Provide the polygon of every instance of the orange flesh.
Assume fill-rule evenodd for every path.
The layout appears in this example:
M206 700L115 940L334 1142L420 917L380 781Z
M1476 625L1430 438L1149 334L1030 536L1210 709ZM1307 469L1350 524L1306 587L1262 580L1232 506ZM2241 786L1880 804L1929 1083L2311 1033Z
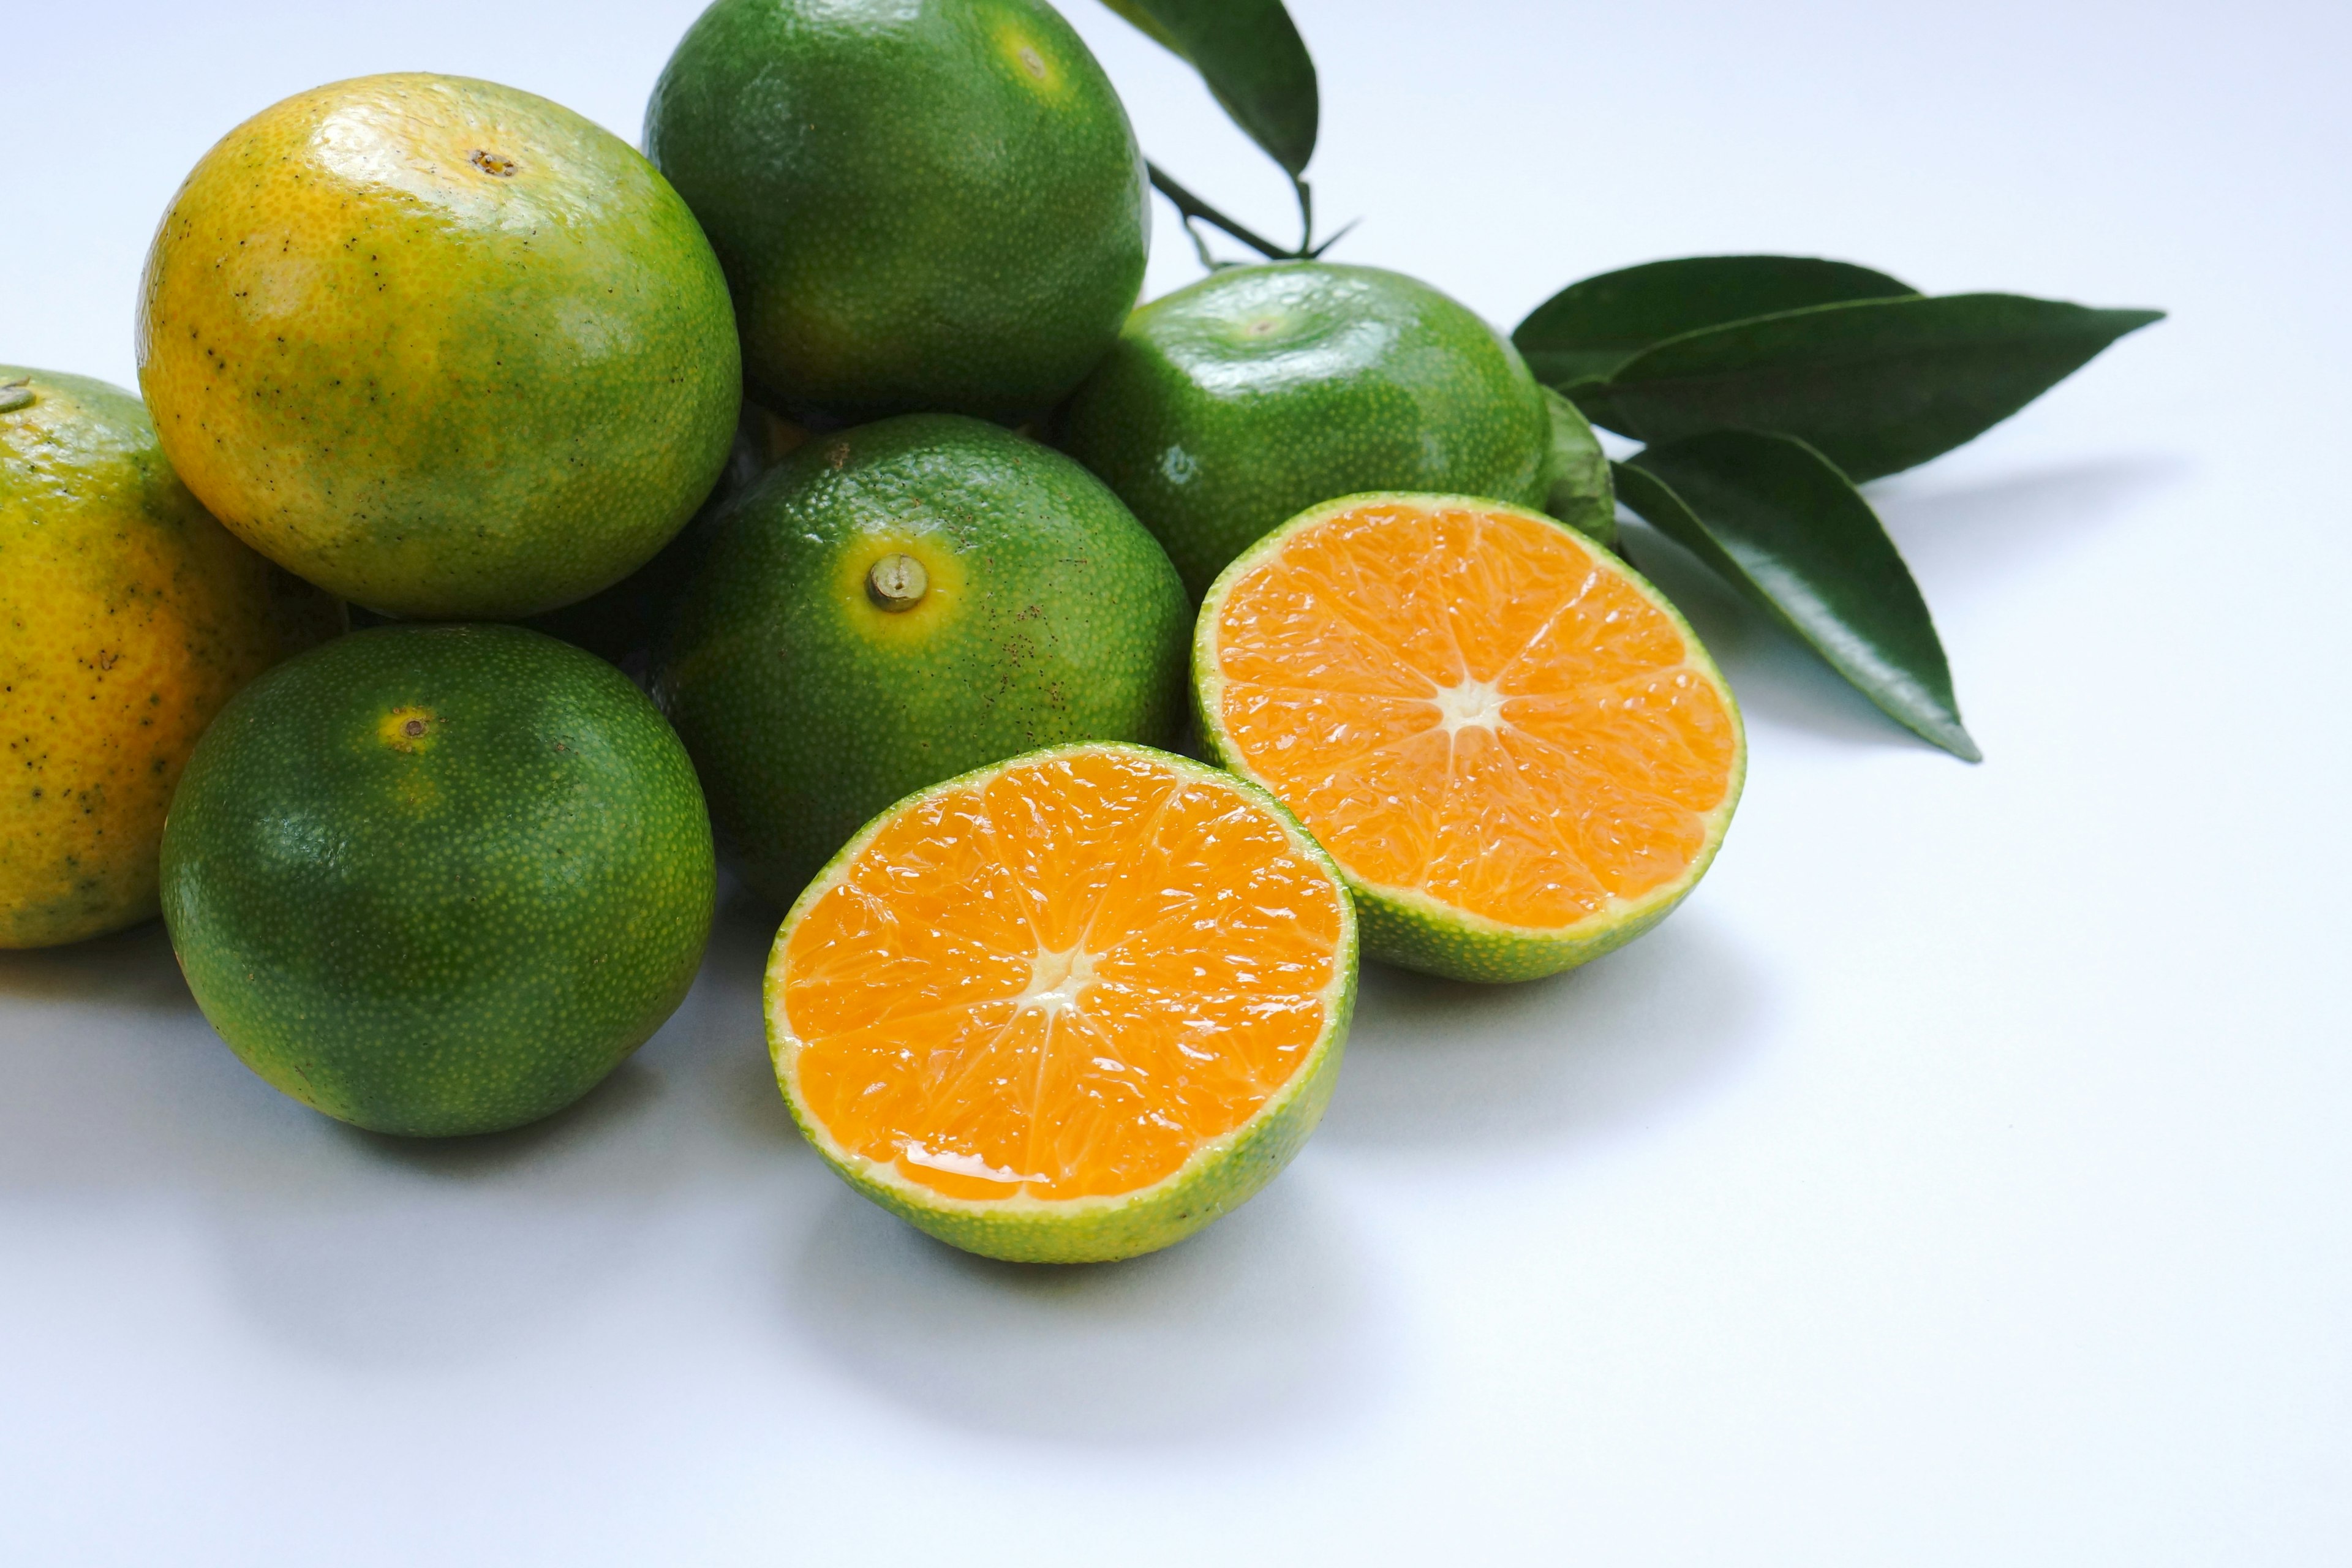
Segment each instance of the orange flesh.
M1299 853L1275 816L1240 792L1129 752L1085 752L1010 767L976 785L939 794L903 811L866 845L841 878L808 906L788 940L782 993L803 1109L845 1148L949 1197L1060 1199L1129 1193L1173 1173L1200 1145L1240 1127L1299 1069L1323 1032L1343 925L1342 891L1326 868Z
M1562 527L1514 514L1370 502L1303 529L1231 586L1216 621L1220 720L1241 757L1349 872L1370 885L1422 891L1446 905L1514 926L1551 930L1571 925L1682 877L1705 845L1710 815L1726 805L1738 748L1735 722L1711 676L1692 666L1683 633L1616 568Z

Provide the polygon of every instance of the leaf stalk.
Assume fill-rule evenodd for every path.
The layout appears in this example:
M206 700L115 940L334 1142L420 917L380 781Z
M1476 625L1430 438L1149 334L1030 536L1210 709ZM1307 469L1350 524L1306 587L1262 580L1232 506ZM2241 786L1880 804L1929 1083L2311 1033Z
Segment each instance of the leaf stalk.
M1146 168L1152 185L1176 207L1189 228L1196 221L1204 222L1252 248L1269 260L1303 259L1308 255L1306 249L1288 250L1219 211L1148 160ZM1203 260L1209 259L1204 247L1201 247Z

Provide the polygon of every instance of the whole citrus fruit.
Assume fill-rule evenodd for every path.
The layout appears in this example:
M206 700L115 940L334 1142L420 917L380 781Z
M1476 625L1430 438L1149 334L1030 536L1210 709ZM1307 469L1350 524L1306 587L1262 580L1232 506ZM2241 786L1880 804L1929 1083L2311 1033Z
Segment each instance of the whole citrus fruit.
M341 632L342 607L247 550L210 517L173 474L140 400L102 381L0 365L0 949L70 942L155 916L159 850L170 795L198 735L236 690L282 656Z
M583 651L518 626L397 626L358 632L282 666L239 694L200 742L173 802L163 848L163 908L174 949L199 1005L233 1049L275 1088L331 1116L378 1131L426 1136L498 1131L546 1116L587 1092L652 1034L687 994L711 925L716 885L709 827L688 758L650 702L614 668Z
M1247 544L1307 507L1344 494L1389 489L1473 494L1522 505L1541 505L1550 482L1551 418L1539 388L1513 346L1467 309L1423 282L1386 270L1318 261L1230 268L1139 309L1066 408L1062 444L1109 484L1163 543L1195 597Z
M1286 811L1254 785L1193 762L1139 747L1093 744L1041 752L955 778L899 805L861 831L796 900L773 946L764 985L768 1036L782 1092L805 1135L839 1174L871 1199L958 1247L1021 1261L1078 1262L1129 1258L1181 1240L1256 1193L1291 1159L1320 1120L1336 1079L1357 985L1357 934L1349 900L1328 856Z
M1731 692L1690 627L1657 591L1615 557L1551 518L1476 498L1368 494L1316 506L1255 544L1220 575L1202 605L1195 638L1195 690L1203 732L1217 760L1281 799L1335 858L1354 892L1367 953L1404 966L1465 980L1515 981L1564 970L1618 947L1659 921L1697 884L1723 841L1745 776L1744 736Z
M1043 0L717 0L688 30L657 82L646 112L645 147L703 221L732 286L751 388L779 408L819 407L848 419L923 409L1005 417L1046 407L1068 393L1111 342L1141 288L1148 237L1148 189L1134 134L1110 83L1075 31Z
M1068 458L998 427L956 415L906 416L811 441L738 500L678 607L656 688L697 763L719 827L752 886L782 906L868 817L912 790L1037 746L1086 739L1168 743L1181 726L1189 607L1166 556L1114 496Z
M689 210L649 163L614 136L560 106L519 90L464 79L407 73L341 82L289 98L234 130L194 167L166 212L147 261L137 334L142 383L169 455L192 490L239 537L307 579L375 610L410 617L518 617L584 597L646 561L689 518L725 465L740 393L738 352L722 275Z

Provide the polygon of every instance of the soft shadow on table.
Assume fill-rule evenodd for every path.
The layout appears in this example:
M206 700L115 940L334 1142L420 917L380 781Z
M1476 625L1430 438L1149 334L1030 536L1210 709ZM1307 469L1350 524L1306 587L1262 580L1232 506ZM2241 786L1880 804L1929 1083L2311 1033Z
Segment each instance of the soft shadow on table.
M1221 1444L1346 1415L1377 1392L1391 1359L1380 1352L1375 1292L1343 1220L1320 1201L1305 1173L1294 1172L1202 1233L1165 1251L1122 1263L1062 1267L1013 1265L974 1258L936 1242L844 1189L789 1262L784 1298L793 1327L840 1372L928 1417L959 1427L1066 1445L1177 1445L1213 1439Z
M0 1001L76 1003L99 1001L171 1013L194 1013L195 1005L179 972L162 921L152 920L120 932L54 948L0 952Z
M665 1229L707 1201L726 1206L748 1197L782 1212L808 1212L832 1195L834 1184L793 1128L769 1068L757 1002L759 975L776 921L773 912L741 895L726 898L693 994L655 1039L576 1105L526 1128L470 1138L416 1140L373 1134L310 1116L315 1146L287 1163L289 1189L266 1201L247 1191L215 1205L221 1256L240 1301L273 1338L341 1364L457 1364L501 1356L546 1342L659 1248Z
M456 1363L508 1352L558 1332L642 1261L682 1213L745 1200L810 1207L832 1194L832 1181L793 1129L767 1063L757 983L776 921L772 911L735 896L726 900L694 992L655 1038L575 1105L530 1127L470 1138L414 1140L362 1131L309 1110L257 1079L213 1032L189 999L159 925L6 965L26 1037L0 1043L0 1196L69 1205L196 1206L234 1297L267 1337L341 1363Z
M1561 975L1512 985L1473 985L1367 963L1339 1085L1318 1137L1343 1148L1428 1150L1471 1155L1541 1145L1563 1146L1671 1112L1730 1078L1762 1047L1769 1031L1772 999L1761 967L1701 910L1683 910L1628 947Z
M1870 487L1869 498L1917 576L1932 607L1958 595L1994 591L2058 543L2112 525L2153 493L2183 481L2192 468L2184 458L2158 454L2053 467L1983 484L1939 488L1932 473L1906 475ZM1794 637L1771 621L1680 547L1630 516L1623 524L1628 557L1680 607L1730 680L1748 718L1874 750L1935 750L1886 717Z

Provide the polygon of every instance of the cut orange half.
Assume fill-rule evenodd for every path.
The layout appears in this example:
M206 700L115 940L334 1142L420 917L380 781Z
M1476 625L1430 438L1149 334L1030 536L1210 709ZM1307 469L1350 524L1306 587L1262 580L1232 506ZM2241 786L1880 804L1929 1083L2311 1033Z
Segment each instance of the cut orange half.
M1255 1194L1290 1159L1322 1116L1336 1073L1355 993L1356 921L1336 866L1283 808L1258 788L1196 763L1137 746L1090 743L1034 752L919 792L869 823L798 898L777 937L764 994L770 1046L782 1092L809 1142L856 1189L938 1237L975 1253L1024 1261L1075 1262L1132 1257L1177 1241Z
M1719 847L1743 782L1745 741L1732 695L1696 636L1664 596L1621 561L1546 517L1507 505L1460 497L1392 494L1349 497L1312 509L1266 536L1226 568L1205 598L1195 636L1195 693L1205 737L1220 760L1285 803L1337 859L1354 891L1367 953L1405 966L1461 979L1505 981L1551 973L1598 956L1655 924L1693 888Z

